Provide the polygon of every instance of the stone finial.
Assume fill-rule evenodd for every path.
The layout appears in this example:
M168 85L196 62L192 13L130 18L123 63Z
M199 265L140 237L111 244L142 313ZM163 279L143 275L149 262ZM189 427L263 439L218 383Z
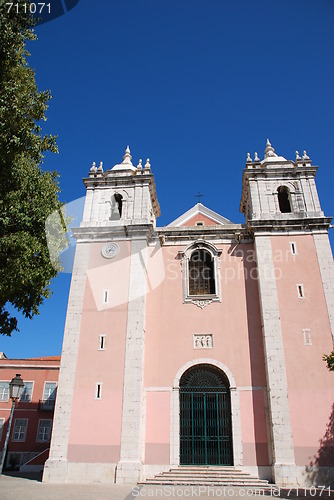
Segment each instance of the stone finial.
M298 150L296 150L296 161L301 160L301 158L299 154Z
M146 163L144 169L145 170L146 170L150 171L151 169L150 161L149 158L147 158Z
M131 158L132 160L132 157L130 153L130 150L129 145L128 145L125 151L125 155L123 157L123 162L121 163L131 164L132 166Z
M91 167L90 170L91 173L96 173L97 171L96 164L97 163L93 162Z
M137 170L140 171L142 170L142 159L139 159L139 162L137 166Z
M305 160L309 160L310 159L306 152L306 150L304 150L303 153L302 159Z
M246 163L249 164L247 163L252 163L252 159L249 152L247 154L247 158Z
M268 138L267 140L265 152L265 158L276 156L275 151L270 142Z
M254 161L254 163L259 163L260 161L259 156L258 158L258 154L259 153L255 152Z
M103 162L101 161L97 170L97 172L102 174L103 172Z

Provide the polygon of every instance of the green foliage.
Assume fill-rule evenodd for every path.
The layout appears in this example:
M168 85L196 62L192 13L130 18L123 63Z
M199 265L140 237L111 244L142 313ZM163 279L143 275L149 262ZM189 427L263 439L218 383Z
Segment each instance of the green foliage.
M326 361L328 369L331 371L334 371L334 349L329 355L325 355L323 356L323 360Z
M50 295L50 282L59 272L59 263L50 260L45 231L45 221L52 212L61 212L61 206L58 199L59 189L56 172L42 171L40 166L43 162L44 152L58 152L54 136L41 135L40 121L46 119L45 115L51 95L49 91L43 92L38 91L35 79L35 71L28 66L26 59L29 55L26 49L26 42L37 39L33 30L34 20L21 9L18 13L13 9L8 13L5 1L0 0L0 185L0 334L11 335L12 331L17 329L17 319L11 312L13 308L30 318L39 312L39 307L43 300ZM57 250L63 249L66 244L63 232L53 237L53 243ZM19 0L19 6L28 2Z

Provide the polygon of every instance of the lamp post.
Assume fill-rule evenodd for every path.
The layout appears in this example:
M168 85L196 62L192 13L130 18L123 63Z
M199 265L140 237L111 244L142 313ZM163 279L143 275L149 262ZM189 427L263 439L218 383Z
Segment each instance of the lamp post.
M16 374L9 384L9 395L12 400L12 405L8 425L4 446L2 453L1 461L0 466L0 476L2 473L5 460L11 428L14 411L16 402L19 398L21 394L24 384L20 374Z

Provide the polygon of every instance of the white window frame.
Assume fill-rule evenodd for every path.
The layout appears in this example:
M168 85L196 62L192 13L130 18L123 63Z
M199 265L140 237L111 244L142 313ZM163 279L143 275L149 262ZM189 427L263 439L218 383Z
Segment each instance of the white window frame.
M105 348L106 344L106 335L104 334L100 334L99 337L99 343L98 350L103 351L104 351L106 347Z
M28 418L16 418L14 424L12 436L12 441L15 442L25 442L26 438L27 431L28 425ZM25 425L18 425L19 422L25 422ZM18 433L18 437L16 439L15 436L16 433ZM21 434L24 436L20 438ZM24 428L23 429L23 430L20 429Z
M24 387L19 400L21 402L31 402L32 400L33 391L34 387L34 381L24 381ZM23 396L25 395L26 384L31 384L31 392L27 394L28 396L28 398L25 397L23 400Z
M0 391L0 402L7 402L9 399L9 385L10 381L2 380L0 382L2 384L6 384L6 387L1 388Z
M297 295L299 299L301 299L305 298L305 293L303 284L299 283L300 284L296 284L297 291Z
M4 427L5 423L5 418L0 418L0 440L1 442Z
M52 419L39 419L38 427L37 431L36 442L43 442L45 443L50 442L51 438L52 426ZM42 429L43 422L47 422L51 425L48 427L43 427L45 429L49 429L49 432L47 433L47 438L45 439L40 439L40 433ZM43 437L45 435L45 433L43 433Z
M310 329L303 329L303 336L304 346L312 346L311 331Z
M57 382L55 381L50 381L48 380L44 382L43 392L42 399L43 402L50 401L50 400L55 401L57 392ZM48 397L45 397L45 393L47 384L54 384L55 386L55 387L51 394L50 393ZM54 397L50 397L54 392Z
M221 302L221 291L220 268L220 264L219 257L222 253L212 244L203 240L198 240L189 245L181 254L182 258L182 269L183 291L183 303L193 303L201 306L202 303L206 301L213 302ZM214 270L215 290L215 294L190 295L189 290L189 263L192 253L197 250L202 250L206 251L210 254L213 261Z
M102 389L103 383L101 382L96 382L95 387L95 395L94 399L97 400L101 400L102 398Z

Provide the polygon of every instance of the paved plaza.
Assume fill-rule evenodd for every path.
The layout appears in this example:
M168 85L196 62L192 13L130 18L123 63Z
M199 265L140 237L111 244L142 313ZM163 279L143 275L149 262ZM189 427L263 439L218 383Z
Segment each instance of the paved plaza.
M32 479L2 475L0 479L0 500L127 500L152 498L168 498L172 499L179 498L199 498L203 500L232 498L236 499L245 498L251 498L255 500L262 498L297 498L296 490L284 490L273 487L272 490L257 492L250 489L244 489L224 487L186 486L148 486L105 484L98 483L90 484L65 484L61 485L40 483L37 479ZM308 490L300 489L297 497L301 499L322 498L334 498L334 491L324 491L312 489Z

